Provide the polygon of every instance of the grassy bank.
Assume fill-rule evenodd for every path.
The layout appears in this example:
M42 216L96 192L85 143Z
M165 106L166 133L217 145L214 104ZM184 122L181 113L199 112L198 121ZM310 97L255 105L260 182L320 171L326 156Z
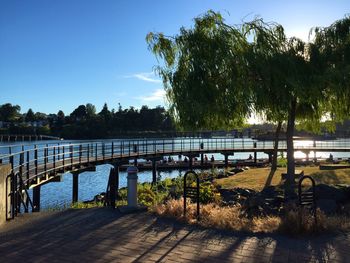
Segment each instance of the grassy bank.
M257 191L261 191L264 186L270 171L270 168L253 168L237 174L226 178L216 179L215 183L225 189L230 189L238 187L252 189ZM319 170L319 167L313 166L306 167L300 167L296 169L303 170L305 175L310 175L315 179L316 185L321 183L333 185L336 184L350 184L350 169L324 170ZM276 172L272 181L271 185L276 186L281 183L281 174L286 172L286 168L278 168Z

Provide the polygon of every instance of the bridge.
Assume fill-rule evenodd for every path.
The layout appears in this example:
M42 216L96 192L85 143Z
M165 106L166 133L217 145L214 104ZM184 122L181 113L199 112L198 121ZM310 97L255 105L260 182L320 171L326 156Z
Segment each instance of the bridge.
M225 165L228 165L228 157L241 152L254 153L253 161L257 164L257 153L262 152L268 154L270 160L272 155L274 146L272 141L260 141L242 138L238 139L232 138L212 138L208 139L198 138L178 138L174 139L113 140L95 141L85 141L78 143L57 142L49 144L8 145L0 147L0 168L6 169L0 175L4 174L4 186L6 210L7 219L12 218L19 213L22 204L26 213L30 207L37 212L40 208L40 185L59 180L62 174L70 171L73 175L73 202L78 201L78 176L80 172L95 170L96 165L109 164L115 166L111 171L108 189L114 189L118 188L119 167L131 160L144 159L152 161L153 183L156 179L157 162L165 156L176 155L183 155L188 157L188 169L192 168L194 158L199 156L203 165L203 154L220 153L225 156ZM299 144L295 141L295 151L302 151L308 155L311 151L318 152L350 152L350 139L327 141L312 141L307 144ZM286 141L279 141L279 151L286 151ZM27 190L33 187L33 200L30 199Z

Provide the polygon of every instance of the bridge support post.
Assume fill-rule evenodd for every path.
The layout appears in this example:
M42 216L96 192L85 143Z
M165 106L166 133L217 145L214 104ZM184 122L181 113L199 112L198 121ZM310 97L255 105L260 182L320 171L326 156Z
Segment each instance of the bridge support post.
M33 187L33 212L39 212L40 210L40 199L41 185L40 185Z
M133 208L137 207L137 185L138 175L137 177L138 170L136 166L131 166L127 168L127 195L128 207Z
M226 154L224 155L225 163L225 168L228 168L228 154Z
M74 203L78 202L78 190L79 186L78 188L79 183L78 181L79 177L79 173L74 173L76 172L72 173L72 179L73 177L72 184L72 203Z
M193 166L193 156L189 156L189 169L192 170Z
M204 155L205 154L201 153L201 166L203 169L204 161Z
M155 184L157 181L157 171L156 160L154 159L152 159L152 184Z
M309 162L309 157L310 151L303 151L303 152L306 156L306 162Z
M234 153L235 152L229 152L225 151L227 152L221 152L222 155L224 155L224 167L227 168L229 167L229 156L232 155L233 157Z

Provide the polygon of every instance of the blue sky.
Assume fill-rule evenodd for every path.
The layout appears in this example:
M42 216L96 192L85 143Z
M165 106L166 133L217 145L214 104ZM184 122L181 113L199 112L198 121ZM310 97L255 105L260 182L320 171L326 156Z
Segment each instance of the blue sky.
M117 108L119 102L123 107L147 105L151 107L164 104L162 83L152 72L154 66L158 63L153 54L148 51L144 36L151 31L163 32L169 35L176 34L181 26L190 27L195 17L210 9L222 12L228 23L239 24L243 20L249 20L258 15L268 21L274 21L283 25L288 36L296 36L306 40L311 26L326 26L350 13L350 0L302 0L287 1L267 0L263 1L239 0L178 0L174 1L162 0L149 1L143 0L93 0L0 0L0 104L9 102L20 105L23 113L31 108L35 111L54 113L61 109L68 114L80 104L93 103L99 112L105 102L112 108Z

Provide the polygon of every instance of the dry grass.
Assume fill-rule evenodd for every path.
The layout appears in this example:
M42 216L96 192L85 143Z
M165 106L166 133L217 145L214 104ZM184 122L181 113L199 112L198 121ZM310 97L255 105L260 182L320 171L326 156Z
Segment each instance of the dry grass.
M299 235L312 234L320 232L330 231L349 230L350 228L350 222L349 217L343 216L338 216L326 217L321 211L317 210L317 227L315 227L313 219L306 211L302 211L302 221L300 221L299 213L297 209L291 208L285 217L272 216L258 217L250 219L241 216L241 210L240 206L230 207L221 207L215 204L201 205L200 221L197 222L196 217L196 209L195 205L189 203L186 218L183 217L183 199L179 200L170 200L166 203L155 206L150 210L161 216L170 217L192 224L198 224L205 227L254 233L260 232L269 233L279 232L291 235Z
M252 189L257 191L261 191L265 184L267 178L271 168L253 168L245 171L236 175L225 178L215 180L215 183L226 189L230 189L238 187ZM304 175L311 175L315 179L317 184L321 183L330 184L350 184L350 169L326 170L321 170L317 167L301 167L296 169L304 170ZM287 170L284 168L278 168L273 178L271 185L275 186L281 184L281 174Z
M236 187L252 189L257 191L261 191L265 184L268 175L270 171L270 168L253 168L237 174L233 176L227 178L217 179L216 178L215 183L226 189L236 188ZM276 185L280 184L281 178L281 173L285 171L285 168L278 168L273 178L271 185Z

